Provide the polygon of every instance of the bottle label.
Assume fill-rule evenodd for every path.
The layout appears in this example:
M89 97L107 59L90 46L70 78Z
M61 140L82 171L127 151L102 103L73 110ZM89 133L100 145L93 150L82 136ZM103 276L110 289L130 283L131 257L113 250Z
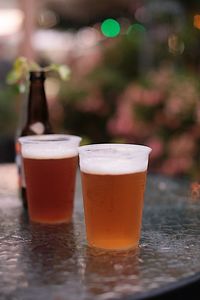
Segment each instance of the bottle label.
M16 159L15 157L17 167L18 175L18 182L19 188L26 187L25 179L24 168L23 161L21 153L21 147L19 142L16 142Z
M40 122L35 122L37 123L32 123L34 124L30 125L31 132L32 131L36 134L40 135L44 133L45 129L45 128L44 124Z

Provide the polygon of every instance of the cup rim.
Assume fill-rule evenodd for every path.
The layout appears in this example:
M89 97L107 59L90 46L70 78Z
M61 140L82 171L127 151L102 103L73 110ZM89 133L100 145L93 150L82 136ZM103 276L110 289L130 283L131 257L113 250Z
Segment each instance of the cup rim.
M20 137L19 136L18 141L22 144L30 144L34 143L34 144L38 143L39 144L46 143L65 142L80 142L82 138L79 136L67 134L43 134L41 135L31 135Z
M152 149L153 148L147 147L149 146L139 144L121 143L100 143L98 144L92 144L80 146L78 147L79 153L79 154L90 153L96 153L92 151L95 150L102 150L108 149L113 147L115 149L121 149L125 150L127 147L127 150L137 150L148 153L148 154L151 153Z

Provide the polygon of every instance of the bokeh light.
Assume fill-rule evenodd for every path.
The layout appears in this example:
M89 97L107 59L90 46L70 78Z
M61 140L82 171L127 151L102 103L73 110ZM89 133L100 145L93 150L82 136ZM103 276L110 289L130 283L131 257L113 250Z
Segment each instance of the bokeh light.
M115 37L119 35L121 28L119 22L116 21L116 20L109 18L111 19L108 19L104 20L102 24L101 25L101 30L103 35L107 37Z
M135 15L135 19L139 22L146 23L150 23L152 19L152 16L150 11L148 11L148 9L143 6L141 7L140 7L136 10Z
M92 47L96 45L100 39L101 36L100 35L99 31L94 28L90 27L84 27L77 32L76 37L77 46L83 49L83 48L87 48Z
M127 31L127 34L140 33L145 33L146 31L146 29L142 24L136 23L134 24L133 24L130 26L129 27Z
M183 42L177 35L173 34L169 36L168 41L169 52L175 55L182 54L184 52L185 46Z
M19 31L23 22L24 16L23 12L19 9L1 9L0 12L0 36L4 36L14 34Z
M195 15L194 18L194 22L193 23L194 27L195 27L200 30L200 15Z
M43 10L39 13L38 18L38 23L41 27L46 28L51 28L57 25L59 21L59 17L58 16L54 11L45 9L46 10Z

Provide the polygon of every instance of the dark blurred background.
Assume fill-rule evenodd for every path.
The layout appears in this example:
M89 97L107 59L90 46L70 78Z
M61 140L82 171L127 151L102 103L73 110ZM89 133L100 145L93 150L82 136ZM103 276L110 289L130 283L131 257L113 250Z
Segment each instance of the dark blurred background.
M153 148L150 166L150 171L175 176L186 176L199 179L200 175L200 82L199 78L200 68L200 4L198 0L185 1L175 0L103 0L99 1L87 0L18 0L1 0L0 5L0 162L14 161L14 142L16 131L21 119L25 95L20 95L16 86L6 85L6 77L16 57L23 55L45 66L53 62L69 65L71 72L70 81L63 82L57 78L51 77L46 80L46 88L52 124L56 132L66 132L81 135L85 142L126 142L146 144Z

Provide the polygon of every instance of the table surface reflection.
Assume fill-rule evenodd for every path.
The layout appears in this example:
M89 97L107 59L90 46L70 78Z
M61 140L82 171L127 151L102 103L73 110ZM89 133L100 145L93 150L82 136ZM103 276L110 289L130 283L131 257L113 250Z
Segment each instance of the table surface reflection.
M125 299L136 299L154 291L169 288L176 282L194 275L200 271L200 203L198 199L194 202L189 193L189 184L182 180L173 180L165 177L149 175L145 199L145 207L143 217L143 223L140 247L136 251L111 252L99 251L88 248L86 244L81 195L80 175L77 179L74 220L70 225L41 225L29 223L27 216L23 211L17 195L15 165L0 165L0 291L1 299L31 300L35 299L62 300L66 299L70 300L85 299L90 300Z

